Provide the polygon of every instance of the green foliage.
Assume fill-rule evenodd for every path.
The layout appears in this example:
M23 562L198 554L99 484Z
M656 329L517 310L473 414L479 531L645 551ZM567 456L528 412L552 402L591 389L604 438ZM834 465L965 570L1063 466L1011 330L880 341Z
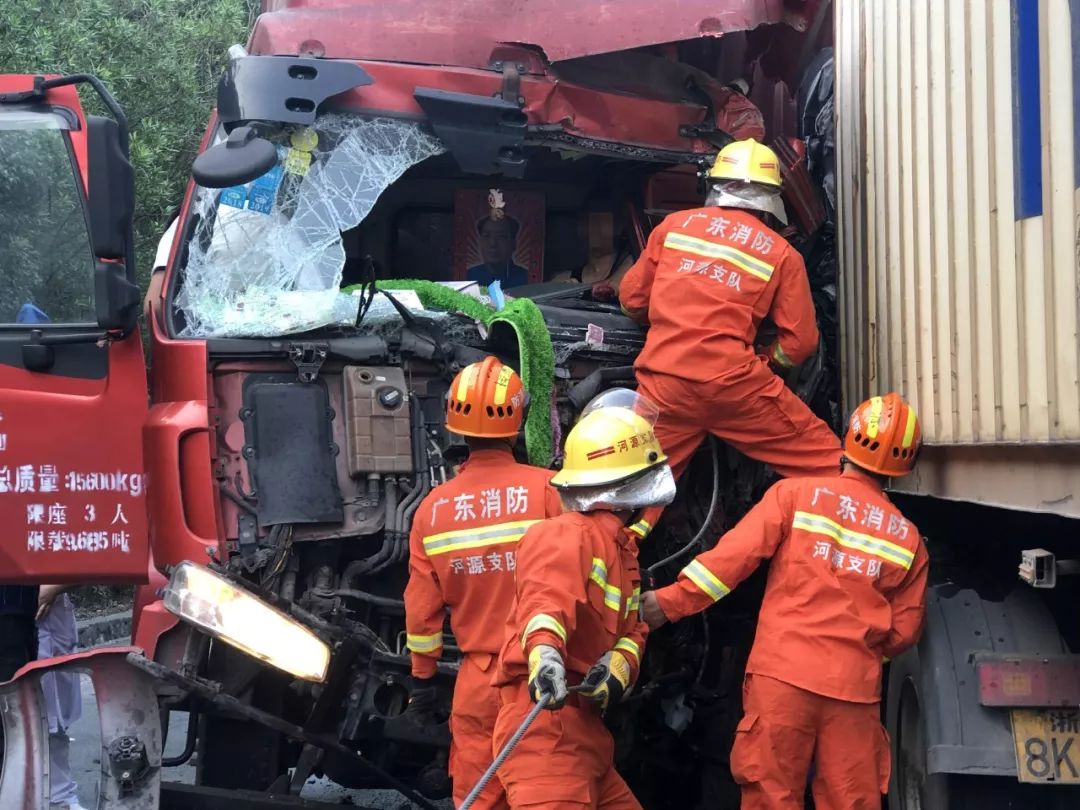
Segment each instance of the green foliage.
M84 210L68 152L60 131L52 129L9 129L0 131L0 200L0 269L0 322L15 322L21 304L34 303L55 322L85 323L94 321L92 257L85 221Z
M95 73L124 107L132 133L131 151L136 173L136 199L135 233L139 279L145 289L158 239L181 201L190 166L216 96L216 86L231 43L245 42L258 0L3 0L0 24L0 73ZM82 97L90 112L101 112L100 107L85 92Z

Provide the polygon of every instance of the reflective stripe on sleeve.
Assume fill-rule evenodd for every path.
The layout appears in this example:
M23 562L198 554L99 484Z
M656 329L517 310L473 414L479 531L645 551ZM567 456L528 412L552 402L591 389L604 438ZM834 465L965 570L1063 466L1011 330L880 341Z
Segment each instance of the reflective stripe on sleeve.
M728 594L731 590L727 586L701 563L695 559L680 572L715 602Z
M786 354L777 340L772 353L772 359L779 365L786 368L792 368L795 364Z
M614 647L615 650L628 653L634 656L638 663L640 663L641 657L641 648L638 643L627 637L621 637L616 643Z
M540 613L533 616L527 623L521 639L523 649L525 649L528 636L534 632L541 630L547 630L554 633L565 643L567 639L567 631L555 618L547 614Z
M539 521L535 520L522 520L478 528L472 528L450 531L428 536L423 539L423 547L429 557L450 552L478 548L505 543L514 543L519 541L528 528Z
M429 653L441 649L443 645L443 634L440 632L433 635L422 635L406 633L407 647L411 652L420 653Z
M842 526L831 519L821 515L800 511L796 511L792 525L793 528L828 537L846 548L855 549L900 566L906 570L910 568L914 560L914 553L899 545L874 536L853 531Z
M598 585L603 593L603 600L606 607L618 612L622 604L622 594L620 589L607 583L607 570L605 562L600 558L593 557L589 579Z
M632 612L640 610L640 586L634 588L631 596L627 600L624 609L624 616L628 616Z
M640 520L629 526L629 529L643 539L647 537L651 531L652 527L648 521L644 520Z

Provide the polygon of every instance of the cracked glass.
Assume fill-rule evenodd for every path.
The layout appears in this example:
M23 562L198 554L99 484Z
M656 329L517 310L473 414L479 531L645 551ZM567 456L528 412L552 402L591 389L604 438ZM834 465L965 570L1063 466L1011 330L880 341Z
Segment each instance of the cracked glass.
M382 192L411 167L445 150L441 143L416 122L335 114L321 116L313 128L280 128L262 135L277 145L279 162L269 172L248 184L226 189L197 188L193 205L198 221L190 243L183 283L175 303L185 317L181 337L270 337L356 323L360 298L339 291L346 259L341 234L359 225L371 211Z

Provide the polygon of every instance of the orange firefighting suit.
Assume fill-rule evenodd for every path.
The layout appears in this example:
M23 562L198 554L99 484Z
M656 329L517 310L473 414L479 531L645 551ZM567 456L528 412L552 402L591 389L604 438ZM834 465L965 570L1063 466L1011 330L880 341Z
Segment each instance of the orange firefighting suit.
M738 525L683 569L676 583L655 592L660 607L672 622L702 610L728 593L765 559L772 558L756 636L747 667L744 708L731 757L732 773L742 786L742 808L801 808L811 756L818 765L813 790L818 810L880 808L880 796L887 788L889 768L888 736L878 721L882 657L894 657L917 640L923 622L928 556L916 528L906 520L877 485L869 480L847 475L841 477L790 479L776 483Z
M505 625L514 595L514 573L519 541L529 526L562 512L557 491L549 485L551 471L517 463L508 450L474 450L456 477L433 490L419 505L410 533L410 576L405 592L407 643L412 655L412 675L422 678L434 676L443 645L442 633L446 608L450 608L450 624L457 643L464 655L455 685L450 722L452 738L449 763L455 804L460 804L491 761L491 738L499 707L498 690L491 686L492 664L502 645ZM507 807L499 781L493 780L473 806L479 808Z
M636 679L647 627L639 618L640 582L636 543L613 512L599 511L587 513L568 513L531 528L520 543L516 602L506 626L505 641L496 671L495 683L502 687L502 705L495 728L494 752L501 748L533 707L527 686L529 650L541 644L557 648L565 663L568 684L574 687L605 652L617 649L631 665L631 684ZM572 692L561 709L541 712L499 772L512 808L540 807L567 810L590 808L640 810L640 805L613 766L613 741L595 704Z
M782 477L839 474L840 443L838 437L769 369L769 362L788 369L804 361L816 350L820 338L803 258L785 239L749 212L738 209L710 207L671 214L652 232L645 251L623 279L619 293L622 306L630 316L649 327L645 345L635 363L639 392L660 407L655 431L677 479L702 440L711 432L748 456L771 465ZM764 357L755 355L754 343L760 323L768 315L779 335ZM663 509L654 507L643 514L646 528L653 527Z

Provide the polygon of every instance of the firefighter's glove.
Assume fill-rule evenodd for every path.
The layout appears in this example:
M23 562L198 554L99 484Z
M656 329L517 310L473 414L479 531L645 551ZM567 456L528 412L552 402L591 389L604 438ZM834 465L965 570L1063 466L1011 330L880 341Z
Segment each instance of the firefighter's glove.
M549 701L546 706L547 709L556 709L562 706L567 696L566 672L564 663L558 650L548 645L538 645L529 652L529 692L533 702L539 702L542 695L549 695Z
M423 679L414 677L407 710L415 716L419 718L433 717L438 707L438 694L434 678Z
M620 702L630 688L632 669L626 658L619 651L608 651L593 665L576 691L600 706L601 713L606 713L609 707Z

